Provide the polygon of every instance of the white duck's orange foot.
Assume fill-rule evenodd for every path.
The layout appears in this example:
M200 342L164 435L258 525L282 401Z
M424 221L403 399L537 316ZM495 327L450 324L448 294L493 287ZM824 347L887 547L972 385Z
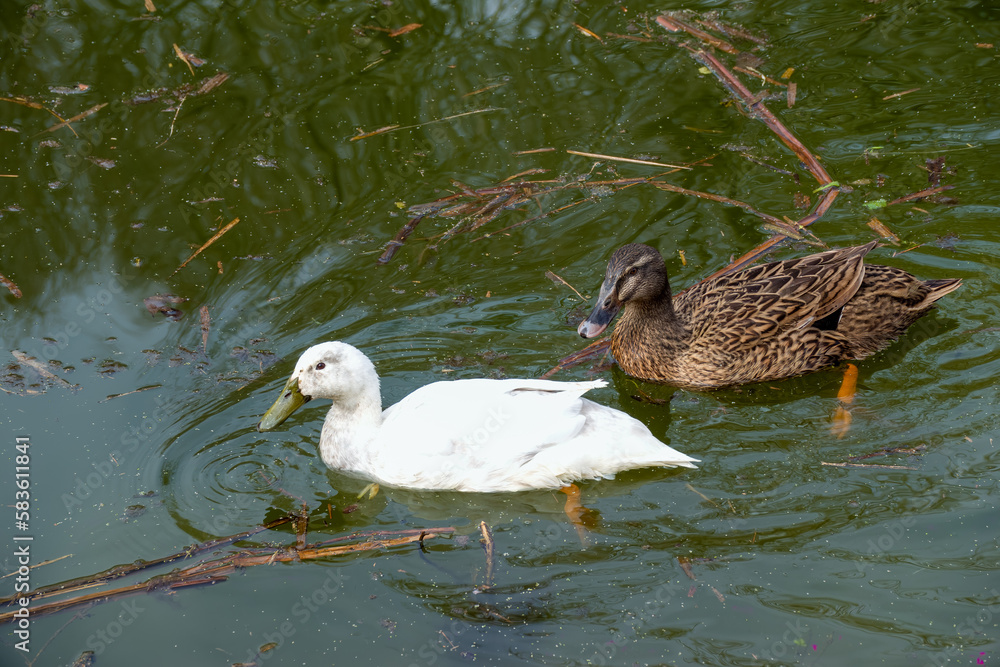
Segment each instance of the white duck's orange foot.
M597 513L585 507L582 503L580 488L573 483L559 490L567 496L564 506L564 511L571 523L575 528L582 546L587 547L589 543L587 537L588 531L596 526L598 517Z

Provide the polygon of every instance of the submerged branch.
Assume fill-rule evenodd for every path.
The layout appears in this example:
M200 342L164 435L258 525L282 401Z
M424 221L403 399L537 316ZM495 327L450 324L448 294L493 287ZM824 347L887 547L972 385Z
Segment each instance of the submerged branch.
M283 562L303 561L419 543L437 536L454 532L452 527L358 533L316 544L250 549L240 551L200 562L188 567L152 577L143 582L78 595L65 599L27 607L32 617L154 591L171 591L183 588L217 583L223 581L240 568ZM20 608L19 597L35 600L102 586L111 581L136 572L201 553L298 519L287 516L247 531L227 537L211 540L171 555L151 561L139 560L132 564L116 567L87 577L83 577L37 589L24 595L0 600L0 604ZM15 620L16 610L0 613L0 624ZM359 542L335 545L330 543L360 538L365 538Z

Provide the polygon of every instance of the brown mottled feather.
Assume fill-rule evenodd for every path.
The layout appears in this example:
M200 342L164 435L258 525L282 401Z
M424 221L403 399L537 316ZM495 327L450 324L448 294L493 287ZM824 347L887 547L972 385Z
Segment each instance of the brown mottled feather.
M654 248L632 243L617 250L610 262L597 306L579 330L584 336L600 333L620 306L621 314L612 336L612 351L621 368L632 376L696 388L710 388L760 381L771 381L821 369L845 359L863 358L887 346L932 307L933 302L962 285L960 280L921 281L899 268L863 264L863 258L877 243L828 251L801 258L757 266L696 285L680 295L672 298L663 259Z

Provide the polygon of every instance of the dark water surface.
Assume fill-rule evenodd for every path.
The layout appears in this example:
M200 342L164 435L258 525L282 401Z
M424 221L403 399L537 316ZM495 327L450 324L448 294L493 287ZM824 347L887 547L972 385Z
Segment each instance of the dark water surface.
M357 531L456 526L456 537L314 562L249 568L214 586L145 595L31 620L27 655L10 625L1 628L0 663L64 665L91 649L101 665L358 664L788 664L987 665L999 662L998 438L998 269L996 152L1000 143L1000 11L978 2L517 3L156 1L152 16L135 0L0 5L0 96L36 101L65 119L107 103L68 130L44 109L0 101L0 185L0 272L18 285L22 299L1 290L0 495L3 574L18 570L16 535L31 535L30 563L70 556L30 571L32 587L65 580L252 528L308 502L314 541ZM529 169L549 170L530 178L607 179L653 175L663 169L571 156L572 149L675 163L708 159L709 165L665 177L672 183L736 198L778 217L801 218L795 196L818 200L814 181L764 125L743 115L718 83L676 44L618 40L607 33L641 35L645 11L706 10L769 38L745 64L798 88L792 109L780 95L766 102L841 184L854 184L812 229L829 245L861 244L875 237L866 224L874 214L901 238L870 256L926 278L960 277L966 284L892 348L863 363L851 431L840 440L829 432L841 371L708 395L639 384L614 370L592 398L635 414L665 442L703 461L697 471L640 471L581 486L596 519L586 549L562 514L562 494L546 492L487 496L393 491L358 501L363 482L325 469L315 449L325 406L308 406L274 434L253 430L303 349L318 341L342 338L369 353L381 374L386 404L442 377L537 376L582 345L574 326L589 304L545 275L552 270L592 300L612 249L637 239L659 245L678 288L691 284L769 237L760 220L736 208L641 186L614 192L567 191L538 200L546 211L594 195L576 207L501 233L541 209L508 210L482 229L433 245L457 220L427 217L387 266L375 261L407 218L405 209L457 191L451 180L482 188ZM31 525L23 532L15 525L15 436L30 437ZM944 156L948 200L872 207L930 186L925 161ZM179 322L149 314L142 300L158 293L185 297ZM495 529L496 567L489 591L477 527L483 519ZM171 92L222 72L229 80L180 104ZM918 450L861 460L900 468L824 467L889 448ZM240 222L178 272L181 263L235 217ZM239 544L294 542L287 527ZM206 61L192 74L173 44ZM787 243L774 256L797 257L813 248ZM351 137L392 125L404 127L351 142ZM14 576L0 579L1 597L14 593ZM55 380L10 353L32 356ZM556 378L590 378L584 365ZM640 390L670 403L636 402ZM210 319L203 345L202 306Z

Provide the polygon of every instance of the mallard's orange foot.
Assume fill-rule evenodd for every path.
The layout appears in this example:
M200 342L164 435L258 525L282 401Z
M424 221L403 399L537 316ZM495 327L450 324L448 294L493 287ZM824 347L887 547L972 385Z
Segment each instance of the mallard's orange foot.
M852 418L849 407L853 402L856 391L858 375L858 370L855 365L848 363L845 372L841 387L837 395L840 404L834 414L831 427L831 434L840 439L844 437L849 430Z
M594 512L582 505L580 488L576 485L571 484L559 490L567 496L564 508L565 513L575 528L581 543L585 547L589 545L587 538L588 530L596 525L596 516Z

